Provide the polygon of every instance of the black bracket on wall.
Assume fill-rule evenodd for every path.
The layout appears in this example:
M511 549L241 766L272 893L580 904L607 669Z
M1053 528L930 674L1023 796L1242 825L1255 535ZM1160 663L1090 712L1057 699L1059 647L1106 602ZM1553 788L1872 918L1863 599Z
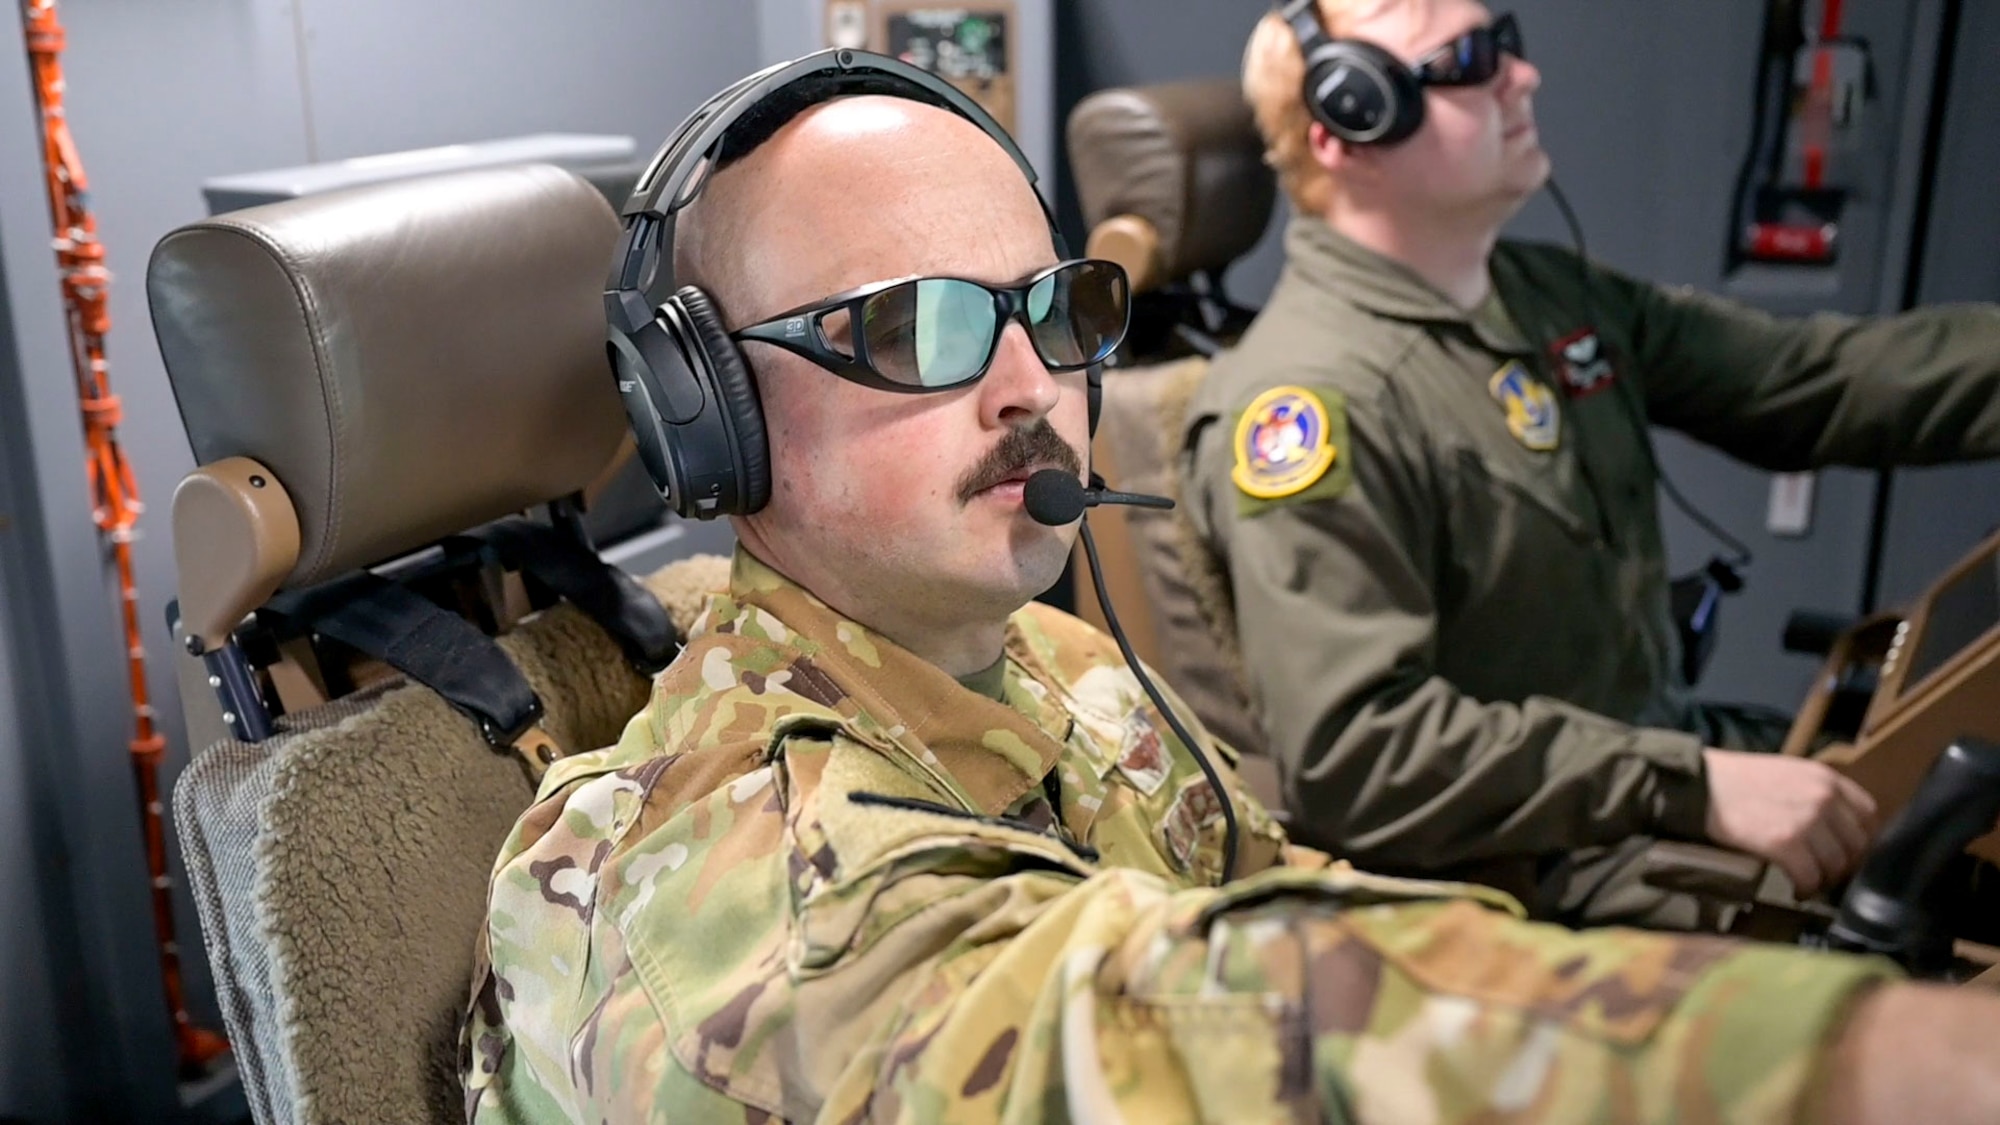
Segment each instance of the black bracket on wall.
M1873 97L1873 78L1867 41L1842 33L1842 0L1821 0L1816 22L1808 28L1804 0L1768 0L1759 57L1751 142L1735 186L1726 260L1731 271L1748 262L1821 267L1832 266L1841 251L1841 217L1848 200L1842 139L1853 133L1863 104Z
M1938 54L1929 93L1916 192L1913 204L1910 245L1897 310L1915 309L1921 298L1923 271L1930 234L1930 220L1935 193L1935 185L1953 75L1957 39L1962 20L1963 0L1943 0L1936 47ZM1893 469L1877 470L1871 508L1870 529L1859 610L1864 617L1877 611L1894 479Z

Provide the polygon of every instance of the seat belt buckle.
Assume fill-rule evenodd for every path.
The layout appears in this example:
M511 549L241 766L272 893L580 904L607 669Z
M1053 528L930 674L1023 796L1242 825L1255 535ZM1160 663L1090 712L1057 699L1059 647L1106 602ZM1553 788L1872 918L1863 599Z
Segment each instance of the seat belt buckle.
M558 742L538 723L524 731L510 743L510 747L523 764L533 782L538 785L550 767L566 756Z
M520 759L533 781L538 783L549 767L566 755L561 746L541 724L546 712L539 696L531 696L531 705L513 729L504 729L492 716L478 716L477 723L482 737L494 750L510 752Z

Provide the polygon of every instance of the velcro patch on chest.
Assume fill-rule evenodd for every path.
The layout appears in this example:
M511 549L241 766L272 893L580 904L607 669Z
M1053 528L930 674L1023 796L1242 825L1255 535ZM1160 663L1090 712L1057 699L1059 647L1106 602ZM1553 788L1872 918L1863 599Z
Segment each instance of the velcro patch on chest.
M1167 753L1160 735L1149 714L1142 708L1135 708L1127 717L1124 725L1121 755L1116 765L1129 784L1145 795L1152 796L1165 783L1171 771Z
M1239 513L1251 516L1271 506L1271 502L1338 496L1353 478L1347 444L1346 399L1337 391L1286 384L1260 393L1236 416L1232 439L1234 464L1230 477L1239 490Z
M1532 377L1527 368L1518 361L1509 361L1489 378L1489 390L1504 412L1508 429L1525 447L1538 452L1551 451L1558 447L1561 425L1561 412L1555 397L1548 387Z
M1196 775L1183 782L1160 822L1159 833L1166 852L1178 869L1184 872L1193 872L1204 848L1204 838L1223 820L1221 800L1205 776ZM1219 853L1202 868L1220 864Z
M1566 393L1572 399L1585 398L1611 385L1617 376L1608 354L1594 329L1586 326L1552 343L1549 348L1551 360Z

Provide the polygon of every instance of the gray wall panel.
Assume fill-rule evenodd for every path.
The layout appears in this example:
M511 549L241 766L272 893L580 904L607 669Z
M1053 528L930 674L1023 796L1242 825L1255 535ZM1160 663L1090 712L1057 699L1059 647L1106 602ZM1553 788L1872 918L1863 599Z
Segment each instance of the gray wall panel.
M699 101L755 68L759 59L756 5L706 0L595 0L588 4L554 4L541 0L302 0L307 82L319 160L544 131L630 134L648 155Z
M0 1008L0 1120L53 1120L64 1097L59 1059L58 1009L50 969L55 963L48 941L75 932L70 889L61 884L62 829L57 819L42 814L31 755L46 742L46 717L33 708L29 668L17 674L16 661L35 658L32 645L0 643L0 854L11 859L0 867L0 901L7 904L8 922L0 930ZM28 572L34 564L25 542L40 502L31 494L31 478L21 473L23 458L0 451L0 638L20 638L27 624ZM0 284L0 414L24 411L20 358ZM27 1035L29 1028L55 1033Z
M1849 214L1850 245L1836 287L1816 292L1785 278L1757 289L1724 277L1725 241L1735 177L1751 133L1751 100L1763 6L1708 0L1662 5L1605 4L1579 0L1526 0L1518 5L1529 55L1544 74L1536 113L1560 183L1578 212L1591 256L1641 278L1665 284L1689 284L1790 313L1823 308L1875 312L1883 247L1878 236L1891 207L1908 205L1890 195L1889 157L1902 114L1902 81L1909 45L1909 10L1903 5L1849 4L1848 27L1873 43L1881 99L1866 110L1877 159ZM1780 636L1785 618L1796 607L1851 611L1859 601L1873 477L1844 469L1820 474L1812 532L1804 539L1781 539L1763 530L1771 478L1707 447L1661 431L1655 438L1664 469L1696 506L1750 546L1756 556L1746 592L1725 602L1717 651L1699 690L1704 696L1794 708L1803 696L1817 661L1781 653ZM1671 562L1677 572L1697 568L1720 548L1662 495L1662 509ZM1532 202L1513 225L1513 234L1568 244L1571 237L1545 197Z
M1918 293L1923 303L2000 300L2000 212L1992 190L2000 178L2000 85L1992 81L1992 62L2000 49L2000 5L1967 1L1963 8L1946 117L1940 143L1938 176ZM1918 594L1985 535L2000 529L2000 464L1989 464L1900 471L1895 475L1881 584L1883 603L1892 606Z

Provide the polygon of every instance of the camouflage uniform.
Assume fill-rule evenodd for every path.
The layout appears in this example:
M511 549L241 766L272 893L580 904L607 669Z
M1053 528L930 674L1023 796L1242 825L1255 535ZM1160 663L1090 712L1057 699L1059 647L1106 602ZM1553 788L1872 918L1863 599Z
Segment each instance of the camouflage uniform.
M1147 702L1111 642L1079 621L1038 604L1016 613L1007 631L1003 702L983 698L739 552L728 596L718 596L617 747L558 763L498 859L465 1041L469 1117L482 1124L534 1121L1180 1121L1791 1120L1835 1021L1860 987L1891 972L1882 962L1633 932L1581 934L1519 921L1514 902L1486 888L1376 878L1296 848L1224 770L1242 820L1241 879L1217 889L1222 818L1211 787Z

